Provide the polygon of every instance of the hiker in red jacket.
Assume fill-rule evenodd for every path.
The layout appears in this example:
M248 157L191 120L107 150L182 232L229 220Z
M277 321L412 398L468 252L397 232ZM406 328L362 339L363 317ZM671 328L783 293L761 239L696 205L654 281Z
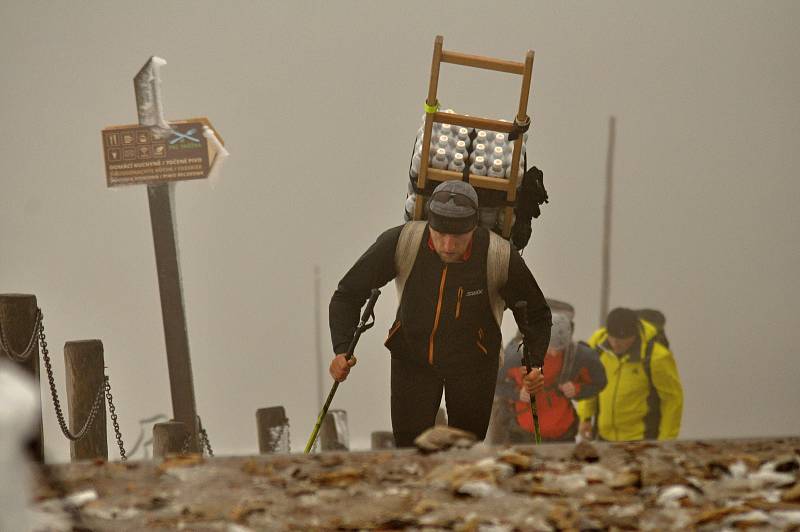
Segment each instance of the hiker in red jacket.
M580 423L572 401L597 395L606 385L606 375L596 352L584 343L573 344L572 339L572 324L565 314L553 312L550 341L544 361L544 389L536 394L536 398L542 439L546 441L574 441ZM519 355L516 351L518 342L511 341L506 349L505 363L498 376L498 396L505 398L508 410L512 410L513 422L509 423L509 443L530 443L532 439L533 425L528 388L532 390L524 378L524 368L519 367Z

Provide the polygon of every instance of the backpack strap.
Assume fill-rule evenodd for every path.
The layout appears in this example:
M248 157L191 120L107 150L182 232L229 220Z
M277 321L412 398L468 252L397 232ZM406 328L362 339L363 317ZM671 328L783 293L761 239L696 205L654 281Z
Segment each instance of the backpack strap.
M405 224L402 229L396 246L394 259L396 275L395 282L398 295L398 303L402 301L402 297L405 285L417 256L424 231L427 222L423 221L412 221Z
M490 304L495 320L500 328L501 327L505 303L499 292L507 284L511 249L510 243L492 231L489 232L490 237L487 256L487 285Z
M647 342L643 364L644 370L647 376L649 384L649 392L647 401L648 405L648 412L644 419L645 427L645 439L658 439L661 416L660 407L660 398L653 382L651 368L652 354L658 337L653 337Z
M645 372L648 378L649 383L651 388L654 387L652 379L651 368L651 362L654 346L658 338L654 337L648 341L646 347L645 354L643 362Z

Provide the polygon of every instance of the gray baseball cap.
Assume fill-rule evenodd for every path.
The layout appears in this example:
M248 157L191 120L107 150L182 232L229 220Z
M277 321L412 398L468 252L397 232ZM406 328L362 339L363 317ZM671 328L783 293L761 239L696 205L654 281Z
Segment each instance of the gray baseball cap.
M477 226L478 218L478 197L476 192L470 184L463 181L452 180L443 182L435 188L428 203L428 218L430 227L441 233L458 234L467 233Z

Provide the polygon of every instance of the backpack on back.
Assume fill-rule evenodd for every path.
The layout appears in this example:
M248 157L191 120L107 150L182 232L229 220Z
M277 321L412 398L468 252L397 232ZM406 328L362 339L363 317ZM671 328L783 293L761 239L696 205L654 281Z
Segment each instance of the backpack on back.
M661 311L654 309L646 308L637 310L635 312L639 318L649 322L656 327L657 333L655 339L669 349L669 342L665 333L666 317Z

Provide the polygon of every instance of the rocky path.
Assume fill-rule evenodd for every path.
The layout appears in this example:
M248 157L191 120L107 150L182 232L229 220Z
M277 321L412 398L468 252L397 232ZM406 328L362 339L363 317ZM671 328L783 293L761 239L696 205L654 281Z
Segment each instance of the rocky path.
M37 472L36 502L33 507L42 530L219 530L241 532L251 530L377 530L395 529L484 531L540 530L713 530L746 528L750 530L800 529L800 437L783 439L692 441L687 442L521 446L507 448L467 447L463 439L448 450L424 453L418 450L215 458L194 455L128 463L87 463L50 466ZM450 444L445 433L432 447L446 447Z

